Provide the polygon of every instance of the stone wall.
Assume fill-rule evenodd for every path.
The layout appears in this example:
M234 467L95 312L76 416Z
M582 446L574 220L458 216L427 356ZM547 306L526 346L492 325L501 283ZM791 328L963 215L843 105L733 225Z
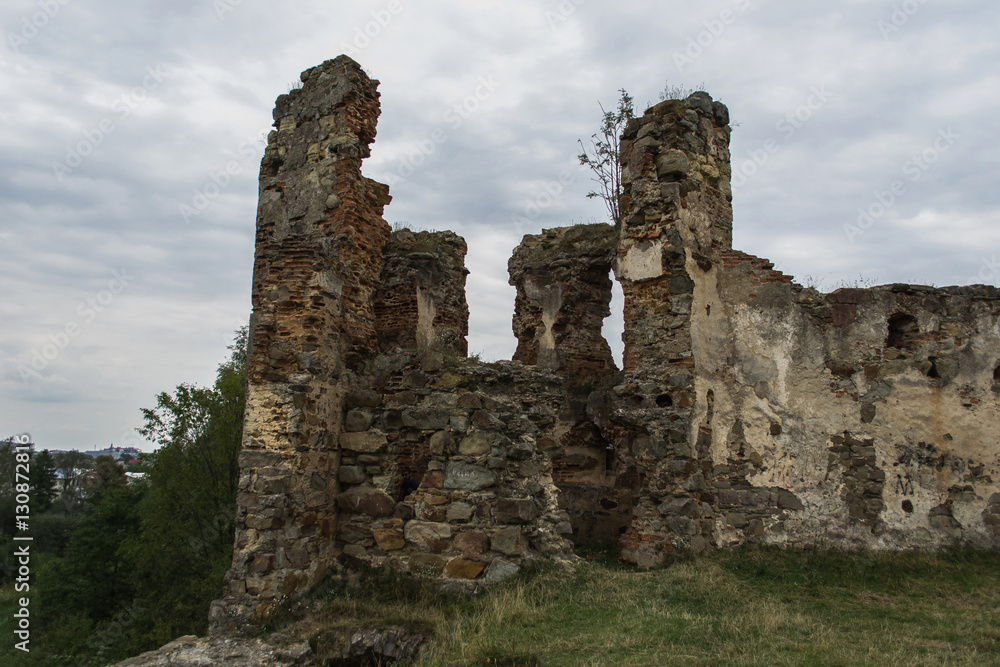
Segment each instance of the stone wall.
M393 233L383 252L382 272L374 303L380 350L390 352L399 349L431 348L464 357L468 350L467 338L469 313L465 293L467 270L464 263L467 247L464 240L452 232L418 232L402 229Z
M526 235L509 260L510 284L517 288L513 324L518 345L512 359L562 373L577 384L617 372L610 348L601 331L604 320L610 313L611 287L610 273L616 245L616 230L608 225L596 224L545 230L539 235Z
M279 98L261 174L248 389L234 559L224 599L212 605L212 629L244 628L274 601L313 587L328 571L363 562L431 575L454 587L471 588L509 576L537 558L572 558L572 543L616 543L624 561L649 568L672 551L761 543L822 547L937 548L957 544L1000 546L1000 293L991 286L932 288L904 284L821 293L796 284L767 261L732 249L728 110L705 93L657 104L627 126L621 146L623 173L622 224L555 228L525 237L509 261L510 281L517 289L513 326L519 344L513 361L486 363L466 358L465 241L450 232L391 232L381 217L388 189L360 175L378 114L377 84L343 56L303 73L304 88ZM625 368L617 370L600 330L610 299L612 268L625 293Z

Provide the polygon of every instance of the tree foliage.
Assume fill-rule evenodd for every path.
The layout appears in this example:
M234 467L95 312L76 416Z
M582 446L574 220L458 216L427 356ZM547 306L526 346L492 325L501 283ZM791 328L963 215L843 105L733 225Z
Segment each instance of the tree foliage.
M32 589L39 597L37 625L33 625L31 664L105 664L157 647L181 635L206 633L209 602L222 593L222 578L231 563L243 411L245 403L247 329L238 331L228 360L220 365L212 388L185 384L157 396L156 407L142 411L144 425L138 430L159 446L155 452L143 457L144 479L129 482L121 464L110 457L98 457L82 508L51 522L52 537L45 542L58 546L41 555ZM66 456L55 464L76 470L80 461ZM0 665L6 656L0 647Z
M56 480L56 466L54 458L47 449L35 454L31 462L29 478L31 488L32 512L45 512L50 510L59 491L55 488Z
M588 198L600 197L604 201L611 219L616 226L622 221L619 204L622 193L622 167L619 153L621 137L629 121L634 118L633 99L625 89L621 89L617 109L608 111L599 103L602 113L602 121L599 131L591 136L590 149L579 139L582 152L578 157L581 164L589 167L594 174L592 181L599 185L597 189L587 193Z

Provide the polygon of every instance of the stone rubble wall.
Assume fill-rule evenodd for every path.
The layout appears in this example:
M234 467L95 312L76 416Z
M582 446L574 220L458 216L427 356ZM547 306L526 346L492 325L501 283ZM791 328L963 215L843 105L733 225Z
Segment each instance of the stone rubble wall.
M553 483L551 457L546 448L556 446L541 438L554 424L562 399L562 382L557 376L516 363L481 364L472 360L448 364L435 354L398 354L380 356L368 386L348 393L345 431L341 436L340 494L336 497L342 515L337 534L337 548L348 557L416 573L462 581L472 580L497 581L517 572L524 564L544 558L569 558L573 552L564 535L571 532L568 514L558 508L558 490Z

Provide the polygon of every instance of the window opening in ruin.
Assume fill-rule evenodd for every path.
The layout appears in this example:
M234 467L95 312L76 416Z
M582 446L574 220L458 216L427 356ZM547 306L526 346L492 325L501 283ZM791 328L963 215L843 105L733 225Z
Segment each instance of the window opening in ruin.
M916 336L919 332L916 318L905 313L895 313L888 318L888 334L886 340L886 347L901 349L910 349L916 347Z
M610 315L605 318L602 325L602 335L611 348L613 358L619 369L624 368L624 344L623 340L624 328L624 294L621 284L616 280L613 272L609 272L609 276L612 282L612 297L609 305Z
M994 371L993 375L993 379L995 383L1000 383L1000 365L998 365Z
M931 365L926 373L927 377L932 378L941 378L936 365L937 357L931 356L928 359Z

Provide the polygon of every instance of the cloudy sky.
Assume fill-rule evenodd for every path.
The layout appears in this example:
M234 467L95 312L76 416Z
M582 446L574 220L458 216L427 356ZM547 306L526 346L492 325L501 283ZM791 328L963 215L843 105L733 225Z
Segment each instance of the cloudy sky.
M777 0L636 1L610 4L591 0L362 1L158 0L4 0L1 9L0 100L0 436L30 433L41 447L82 449L136 443L141 408L155 405L155 395L184 382L210 384L235 330L248 320L258 167L275 97L296 84L300 71L347 52L381 82L382 116L366 175L391 184L393 198L385 219L419 229L454 229L469 241L470 349L489 359L509 358L514 348L506 260L523 233L606 218L601 201L586 199L589 175L577 162L578 140L597 129L599 100L610 106L624 86L644 109L666 85L703 88L729 105L733 122L735 246L776 262L778 268L820 288L905 281L939 285L1000 282L1000 122L1000 44L995 35L1000 9L995 0L845 0L817 3Z

